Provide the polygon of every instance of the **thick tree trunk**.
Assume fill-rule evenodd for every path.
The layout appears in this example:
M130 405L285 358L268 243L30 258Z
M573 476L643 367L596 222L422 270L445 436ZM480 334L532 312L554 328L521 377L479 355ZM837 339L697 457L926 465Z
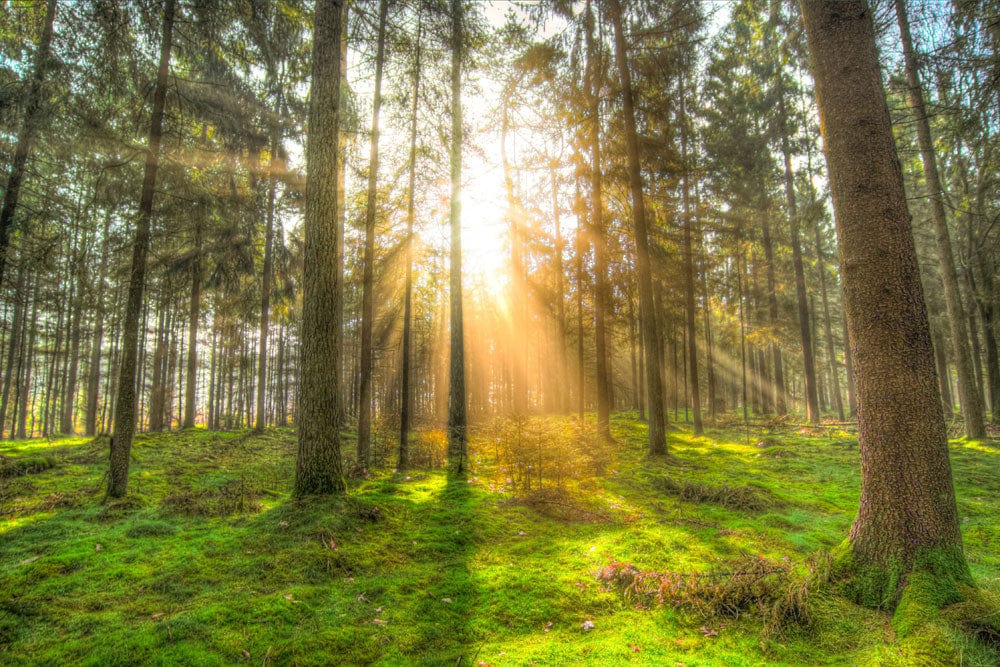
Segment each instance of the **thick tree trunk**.
M337 183L339 143L341 63L340 50L343 25L342 0L318 0L316 4L306 159L307 165L300 384L298 423L299 428L295 494L340 493L345 489L340 451L341 365L336 328L341 318L341 281L339 273L338 192Z
M44 101L43 86L49 65L54 22L56 10L56 0L48 0L42 33L35 54L33 68L26 95L24 116L15 147L0 209L0 285L2 285L8 249L22 187L27 169L27 161L37 134L40 128L41 108Z
M870 6L865 0L803 0L801 4L812 60L839 240L850 344L856 361L862 477L860 508L849 535L850 566L864 583L854 589L862 603L893 606L910 570L923 567L944 586L956 580L970 581L962 549L945 429L935 376L933 351L904 188L881 81Z
M895 8L902 41L905 71L911 104L914 113L926 188L929 199L943 284L946 309L958 377L958 391L967 437L980 438L985 435L983 412L973 368L972 355L969 348L969 334L947 222L943 199L944 195L938 171L937 162L925 101L906 13L905 0L895 0Z
M610 0L612 22L614 31L615 53L622 91L624 119L629 180L632 200L638 281L638 297L643 341L648 346L657 346L660 336L654 301L651 262L640 159L640 151L636 127L631 76L628 63L622 24L622 14L619 0ZM663 387L659 369L650 364L646 369L646 391L649 401L649 452L654 455L666 453L666 418L663 401ZM693 305L689 312L693 318Z
M448 431L448 467L453 474L462 475L467 471L467 403L466 399L464 333L462 281L461 212L461 188L463 133L463 118L461 92L462 62L464 49L463 0L451 0L451 106L452 124L450 162L451 190L450 215L451 240L450 253L450 353L449 376Z
M359 406L357 448L357 466L363 469L369 467L371 452L372 387L373 357L372 333L374 321L374 273L375 251L375 224L377 204L377 179L379 163L379 138L382 78L385 55L385 35L388 7L388 0L380 0L378 31L376 51L374 93L371 130L371 139L365 220L365 233L361 330Z

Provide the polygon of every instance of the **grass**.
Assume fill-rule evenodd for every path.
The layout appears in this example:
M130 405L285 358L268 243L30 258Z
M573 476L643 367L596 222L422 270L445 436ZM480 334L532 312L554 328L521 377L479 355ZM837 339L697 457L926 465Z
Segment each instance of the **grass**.
M812 600L811 626L764 637L765 617L752 612L734 617L705 616L668 606L647 608L602 587L594 575L611 560L633 563L644 571L695 573L718 569L740 557L759 556L803 571L808 556L844 540L860 495L857 439L833 430L814 435L789 429L750 433L711 429L699 439L682 430L670 434L671 458L646 458L644 423L622 413L612 423L617 443L601 474L568 477L558 491L550 485L517 495L504 485L506 470L492 460L494 445L474 440L473 475L468 481L448 478L442 471L379 472L353 483L345 498L290 499L296 438L290 429L259 434L194 431L136 437L128 498L105 504L103 496L107 441L77 438L0 444L2 463L20 472L0 478L0 664L245 664L609 665L913 664L911 647L898 646L888 615L824 594ZM966 551L976 582L990 595L1000 593L1000 449L992 442L952 441L951 449ZM996 650L968 635L960 638L963 664L998 665Z

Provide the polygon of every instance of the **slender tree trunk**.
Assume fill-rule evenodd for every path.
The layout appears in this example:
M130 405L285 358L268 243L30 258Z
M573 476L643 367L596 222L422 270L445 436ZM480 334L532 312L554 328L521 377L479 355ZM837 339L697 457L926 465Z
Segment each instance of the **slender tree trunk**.
M148 146L133 247L133 253L123 331L122 349L115 414L115 429L110 448L110 471L107 492L110 497L123 497L127 490L131 444L135 429L136 397L136 363L139 341L139 322L144 290L153 202L160 149L176 0L165 0L160 58L153 99Z
M622 108L624 115L626 151L628 155L629 186L632 192L632 210L635 238L635 260L639 286L639 321L642 328L642 338L646 345L658 345L660 334L653 297L653 280L649 246L649 232L646 225L646 207L639 153L639 139L636 130L632 94L632 78L625 49L625 36L622 27L622 11L618 0L610 0L615 39L615 54L622 91ZM666 416L663 403L663 386L659 369L646 365L646 394L649 398L649 454L665 454L667 450L666 427ZM693 275L689 281L693 292ZM694 316L693 304L689 312Z
M895 0L895 8L903 46L904 64L911 105L914 113L926 188L929 199L944 287L945 302L958 377L959 398L964 419L967 437L980 438L985 435L983 412L975 379L964 308L961 297L958 276L949 234L941 184L929 121L906 12L905 0Z
M680 79L679 107L681 119L681 156L683 165L682 182L682 201L684 236L684 278L687 355L687 365L690 369L690 383L693 412L693 429L696 436L703 434L700 387L698 368L697 345L695 285L696 280L694 258L695 254L692 216L690 210L690 194L688 154L687 119L685 100L686 92L683 74Z
M406 232L404 302L400 388L400 417L399 450L397 465L398 470L406 470L409 466L409 433L411 426L411 407L413 402L411 387L411 375L412 353L411 349L412 327L413 253L413 231L415 220L415 200L418 117L421 71L421 57L422 17L418 17L411 105L408 167L409 171Z
M945 430L935 376L933 350L902 177L881 81L870 6L865 0L804 0L801 4L815 79L840 247L850 342L857 365L862 483L860 508L849 535L851 566L866 582L855 590L862 603L894 606L912 568L928 569L937 590L957 581L971 582L962 547Z
M85 434L91 438L97 434L98 409L98 401L100 393L101 369L101 362L106 309L105 304L105 297L110 238L109 234L111 217L111 208L106 212L101 243L101 263L99 268L94 318L94 331L91 350L87 391L87 400L85 420Z
M17 420L17 438L24 439L28 437L27 426L29 407L29 391L34 384L32 374L36 345L38 306L40 287L40 280L36 275L32 297L32 309L30 319L24 323L30 328L27 334L27 343L24 354L24 369L21 382L21 399L20 408Z
M359 405L357 448L357 465L364 469L370 464L371 450L372 388L373 357L372 332L374 320L374 273L375 251L375 224L377 204L377 181L379 162L379 142L382 79L385 54L385 32L389 0L380 0L378 31L376 51L374 93L366 210L365 217L365 233L361 330Z
M462 60L464 48L463 0L451 0L452 41L451 102L452 127L450 163L451 187L450 217L451 237L450 260L450 344L448 426L448 466L452 473L462 475L466 473L467 439L467 412L465 378L464 324L463 315L461 229L461 188L463 133L463 119L461 93Z
M194 428L197 411L198 342L198 333L201 315L201 294L202 268L201 264L202 246L202 230L200 221L196 221L194 231L194 253L190 269L191 277L191 291L189 305L187 371L185 381L185 393L183 422L182 427L186 429Z
M594 41L595 21L589 0L586 11L586 48L587 54L586 83L590 112L589 135L591 155L591 220L590 231L594 253L594 276L595 282L594 305L594 325L596 368L597 429L600 437L607 441L611 441L610 424L610 405L611 397L606 328L607 302L609 297L606 240L604 224L600 140L600 100L598 78L597 49Z
M2 285L11 232L12 233L21 190L27 169L27 161L40 126L41 116L40 111L45 100L42 88L49 68L51 45L57 0L48 0L42 33L35 54L33 68L26 94L24 115L12 158L11 165L0 209L0 285Z
M25 258L21 258L17 275L16 286L14 291L15 309L10 333L8 337L6 366L4 370L3 392L0 401L0 438L2 438L4 426L6 421L9 399L16 379L13 373L15 365L17 351L20 345L20 336L22 328L22 321L26 315L27 297L24 292L26 279L26 263Z
M343 22L342 0L317 0L316 5L306 159L307 165L300 384L298 424L299 428L295 494L340 493L345 489L340 452L341 372L339 341L335 330L341 318L341 277L339 273L338 181L341 64L340 51Z
M803 362L807 411L807 417L810 423L817 424L820 419L820 412L810 318L800 238L800 226L794 186L794 175L792 169L791 152L784 86L783 72L779 71L777 75L778 79L778 121L781 128L781 147L784 165L784 185L787 211L790 229L800 335L803 352ZM779 414L784 412L780 401L777 406ZM780 366L780 360L776 359L776 377Z

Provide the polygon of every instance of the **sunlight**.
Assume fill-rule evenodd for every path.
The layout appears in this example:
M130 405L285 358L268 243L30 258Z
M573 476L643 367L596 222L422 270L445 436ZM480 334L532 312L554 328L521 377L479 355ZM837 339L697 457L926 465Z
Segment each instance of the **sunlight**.
M508 283L509 245L506 215L506 205L498 166L488 164L481 158L477 156L469 160L468 170L469 178L463 185L462 235L464 273L471 278L470 284L483 287L487 295L496 300L500 300Z

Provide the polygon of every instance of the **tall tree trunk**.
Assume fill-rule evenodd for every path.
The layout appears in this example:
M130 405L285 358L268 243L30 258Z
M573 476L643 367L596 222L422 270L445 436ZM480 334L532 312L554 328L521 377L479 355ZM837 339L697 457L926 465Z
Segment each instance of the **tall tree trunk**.
M564 382L568 380L568 366L566 344L565 280L564 271L564 260L563 255L565 243L562 235L558 185L556 173L554 165L550 165L550 177L555 237L555 264L554 268L557 280L556 291L557 304L556 311L557 364L559 379L556 383L557 401L558 409L561 414L565 414L569 408L568 400L569 394Z
M463 0L451 0L451 19L452 23L451 46L451 106L452 124L450 162L451 192L450 211L451 244L450 251L450 329L449 395L448 412L448 466L452 473L460 475L466 473L467 439L467 411L465 377L464 325L463 316L461 230L461 188L463 133L463 119L461 93L462 60L464 51Z
M17 351L20 345L20 336L22 328L22 321L26 315L27 301L27 296L24 292L26 279L26 259L22 257L18 267L16 284L14 292L15 308L11 329L7 341L7 356L4 374L2 397L0 401L0 438L2 438L8 410L9 400L16 378L13 373L15 365Z
M779 69L777 74L778 88L778 120L781 130L781 148L784 165L784 186L788 219L789 219L797 302L797 310L803 356L807 410L807 417L810 423L817 424L820 419L820 411L810 318L800 238L800 222L797 207L791 157L791 151L785 95L783 72ZM778 413L784 412L778 403ZM776 360L776 375L779 365Z
M26 94L24 115L12 158L10 172L7 180L0 212L0 285L2 285L10 237L13 227L21 190L26 173L27 161L40 126L41 116L40 111L44 101L43 86L51 58L51 45L57 0L48 0L41 34L34 58L33 69Z
M411 426L411 407L413 403L411 387L411 375L412 353L411 349L412 327L413 253L413 231L415 220L415 200L418 117L421 71L421 57L422 17L418 16L411 106L408 167L409 173L407 200L407 210L405 262L404 307L401 352L399 451L397 465L398 470L406 470L409 465L409 433Z
M926 188L929 199L944 290L945 302L958 377L959 398L965 422L966 435L971 438L981 438L986 434L982 407L974 374L972 357L969 347L969 335L949 233L935 151L925 102L906 12L905 0L895 0L895 8L903 46L904 64L911 106L914 113Z
M854 589L864 604L894 606L912 568L924 568L933 579L936 590L958 581L971 582L963 551L951 474L946 433L936 381L932 346L903 181L882 86L870 6L865 0L803 0L801 6L809 44L839 238L850 343L856 361L862 477L860 508L849 534L850 561L845 561L865 583Z
M32 309L30 319L24 323L30 328L27 334L27 343L23 355L23 363L24 369L22 374L20 408L17 414L17 438L22 439L29 437L27 426L29 407L29 398L28 394L31 386L35 384L32 380L32 371L35 354L36 338L38 326L37 322L40 281L36 275L32 296Z
M766 210L761 218L762 241L765 257L765 265L767 289L768 322L773 329L779 326L779 316L776 286L776 277L770 221L770 211ZM783 416L787 411L784 382L784 373L781 346L776 342L772 342L770 346L774 373L773 385L764 384L761 389L766 412L770 410L770 400L773 395L775 413ZM808 318L805 325L808 326Z
M111 216L111 208L106 211L101 243L101 257L97 280L97 293L95 299L94 328L90 358L85 421L85 434L91 438L97 434L98 409L98 401L100 393L101 369L101 361L106 311L105 298L108 260L110 239L109 235Z
M345 489L340 451L341 368L336 327L341 318L341 280L337 258L339 253L337 172L339 145L341 62L340 53L343 13L342 0L317 0L316 5L306 157L307 166L300 383L298 424L299 430L295 494L340 493Z
M695 285L695 254L692 216L690 210L690 166L688 162L688 153L687 118L685 101L686 93L683 74L680 78L679 110L681 126L681 157L683 166L682 185L683 234L685 310L687 353L687 366L690 370L690 383L693 412L693 429L696 436L703 434L700 387L698 369L697 346Z
M190 269L191 273L191 292L189 304L189 319L187 367L185 390L183 428L188 429L195 427L197 394L196 396L198 368L198 332L201 314L201 277L202 233L201 222L197 220L195 224L194 253ZM267 273L266 260L265 261L265 274Z
M377 205L377 181L379 162L379 142L382 79L385 54L385 35L388 7L388 0L379 0L379 16L375 66L375 75L371 138L365 222L365 233L361 330L359 405L357 445L357 465L361 468L367 468L370 463L371 449L372 389L373 353L372 333L374 322L374 281L375 243L375 225Z
M136 364L139 342L139 325L150 241L152 210L158 166L170 57L176 0L165 0L159 66L154 90L149 139L134 240L128 292L122 335L122 350L114 422L114 434L111 440L109 474L107 492L110 497L123 497L127 490L131 444L135 430L136 398Z
M607 441L611 441L610 424L611 381L608 365L608 353L606 327L607 303L609 298L606 238L606 231L604 226L600 140L600 100L598 78L598 56L594 38L595 18L588 0L586 11L586 50L587 54L586 85L590 111L589 135L591 156L591 218L590 231L594 253L594 335L595 339L597 422L598 436Z

